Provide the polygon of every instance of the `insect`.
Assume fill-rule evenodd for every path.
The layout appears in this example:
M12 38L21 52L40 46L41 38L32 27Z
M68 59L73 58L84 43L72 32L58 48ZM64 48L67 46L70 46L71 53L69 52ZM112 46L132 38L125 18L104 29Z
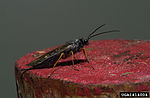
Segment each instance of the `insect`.
M44 63L49 63L49 66L53 67L52 72L51 70L51 75L54 71L54 69L57 64L58 63L60 59L66 59L66 58L71 56L72 54L72 63L74 66L74 54L83 50L83 52L85 56L87 62L89 63L88 57L87 56L87 52L85 48L84 47L85 45L89 45L89 40L92 38L101 34L113 32L119 32L119 30L115 30L107 31L95 34L94 33L99 29L104 26L106 25L104 24L100 26L93 30L94 31L90 33L88 37L84 39L84 38L77 39L70 41L67 42L63 45L47 53L32 61L31 63L25 65L28 66L32 66L31 68L23 69L21 70L25 72L25 71L34 69L39 68L44 68ZM94 69L92 65L88 64L93 68ZM78 69L75 69L74 67L74 69L78 71Z

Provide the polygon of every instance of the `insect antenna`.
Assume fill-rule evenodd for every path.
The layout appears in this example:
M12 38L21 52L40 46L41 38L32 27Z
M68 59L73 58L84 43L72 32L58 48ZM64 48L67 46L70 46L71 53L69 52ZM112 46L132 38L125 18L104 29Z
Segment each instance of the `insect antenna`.
M88 40L95 36L100 35L106 33L119 32L121 31L119 30L110 30L112 31L107 31L96 34L88 37Z
M104 24L100 26L95 29L94 30L88 37L87 39L90 39L90 36L96 32L97 30L106 25L107 24Z

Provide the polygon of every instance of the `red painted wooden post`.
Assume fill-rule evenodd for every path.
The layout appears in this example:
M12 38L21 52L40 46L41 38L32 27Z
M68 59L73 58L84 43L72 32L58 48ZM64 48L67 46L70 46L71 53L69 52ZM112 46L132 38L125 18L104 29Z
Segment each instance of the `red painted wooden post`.
M84 97L89 98L119 98L121 92L125 92L146 91L150 92L150 41L134 40L98 40L90 42L89 46L86 47L88 52L88 56L90 64L94 67L94 71L87 62L81 62L85 59L82 52L75 54L76 59L81 61L76 64L75 68L80 70L79 71L73 70L71 63L65 63L67 62L71 62L71 57L60 61L59 65L64 65L62 66L57 66L50 79L48 77L51 73L52 68L38 69L27 71L22 79L20 77L21 73L20 69L29 68L24 64L27 64L33 60L51 50L52 48L42 50L33 52L26 55L22 57L16 62L15 67L16 80L18 96L20 98L76 98L80 98Z

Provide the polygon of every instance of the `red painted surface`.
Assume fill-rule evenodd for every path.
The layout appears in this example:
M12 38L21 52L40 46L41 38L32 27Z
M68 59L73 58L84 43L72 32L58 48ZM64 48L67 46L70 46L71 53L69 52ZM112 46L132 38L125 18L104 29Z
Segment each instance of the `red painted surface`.
M116 84L131 83L135 83L146 82L150 80L150 41L130 40L99 40L94 41L91 41L89 45L90 46L84 47L87 48L88 56L90 64L96 69L94 71L87 62L83 62L78 64L76 64L75 68L79 69L79 71L73 70L72 65L62 66L55 67L55 70L51 78L56 79L58 79L66 81L75 83L88 84ZM33 52L26 55L20 58L16 63L16 67L20 69L28 68L29 67L24 65L27 64L31 62L32 60L36 59L36 56L45 54L46 53L52 50L52 48L48 48L50 49L45 49L38 51ZM31 70L26 73L30 72L34 75L38 76L39 77L48 78L48 77L51 73L52 68L44 68L46 69L41 69ZM76 59L79 60L84 60L85 58L82 52L75 54ZM71 61L72 57L70 57L64 60L60 60L60 62ZM97 90L96 94L101 92L101 89L96 88L94 89ZM83 91L89 92L90 91L86 88L87 89ZM138 87L139 91L141 87Z

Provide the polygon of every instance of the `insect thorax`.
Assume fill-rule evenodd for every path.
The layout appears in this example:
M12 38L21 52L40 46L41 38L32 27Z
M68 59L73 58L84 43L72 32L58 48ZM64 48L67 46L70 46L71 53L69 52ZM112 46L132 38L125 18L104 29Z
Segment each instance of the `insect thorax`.
M78 52L86 45L88 45L88 41L87 41L82 38L80 39L76 39L72 41L67 42L68 46L67 48L69 52L72 51L73 51L75 55L76 52Z

